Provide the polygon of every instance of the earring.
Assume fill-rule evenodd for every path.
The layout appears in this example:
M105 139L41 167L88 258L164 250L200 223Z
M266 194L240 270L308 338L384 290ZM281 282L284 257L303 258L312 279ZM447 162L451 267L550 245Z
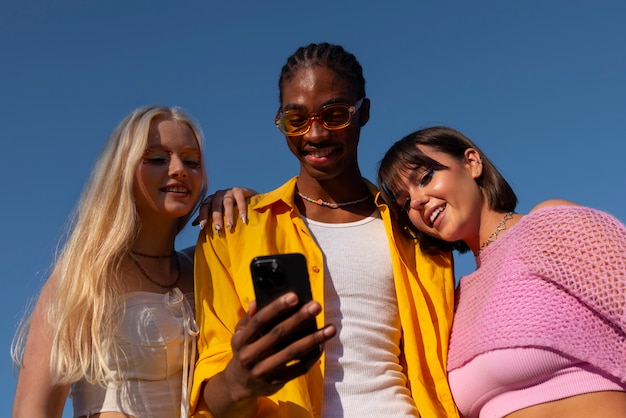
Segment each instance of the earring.
M473 161L471 163L472 165L476 165L477 166L481 164L482 164L482 160L481 159L477 159L479 160ZM472 172L476 175L478 174L478 170L476 169Z

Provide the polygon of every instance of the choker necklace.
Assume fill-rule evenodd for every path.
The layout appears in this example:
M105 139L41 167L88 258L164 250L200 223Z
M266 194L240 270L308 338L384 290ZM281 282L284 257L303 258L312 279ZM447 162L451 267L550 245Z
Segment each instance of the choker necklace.
M175 256L176 255L176 251L174 251L170 254L166 255L153 255L142 253L137 251L131 250L130 252L135 255L147 258L160 259L170 258Z
M307 196L296 190L297 194L306 201L321 206L325 206L334 209L347 206L354 205L364 202L372 197L371 193L362 198L355 200L346 202L336 203L327 202L321 199L316 200Z
M484 249L496 240L497 237L500 232L506 229L506 222L511 219L512 219L515 212L511 211L504 215L504 217L500 223L496 227L495 231L489 236L485 242L483 242L479 250L473 254L477 257L484 251Z
M136 252L132 251L130 257L144 277L152 283L162 288L169 289L175 287L179 281L181 276L181 269L179 260L178 256L175 251L173 255L171 255L175 257L176 266L178 271L177 276L173 283L168 285L163 284L159 282L152 278L140 264L136 258L132 255ZM146 256L151 258L167 258L172 257L170 256ZM147 255L140 254L136 254L139 255L145 256Z

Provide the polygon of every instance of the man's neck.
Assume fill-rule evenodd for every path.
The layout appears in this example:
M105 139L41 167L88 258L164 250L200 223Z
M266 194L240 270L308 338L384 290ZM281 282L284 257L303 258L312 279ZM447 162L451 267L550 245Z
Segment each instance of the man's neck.
M374 200L365 180L359 174L358 177L354 176L342 179L319 180L304 176L299 176L297 184L297 192L294 198L296 205L303 216L316 221L330 223L344 223L357 221L371 215L375 209ZM338 207L333 207L333 204L338 204Z

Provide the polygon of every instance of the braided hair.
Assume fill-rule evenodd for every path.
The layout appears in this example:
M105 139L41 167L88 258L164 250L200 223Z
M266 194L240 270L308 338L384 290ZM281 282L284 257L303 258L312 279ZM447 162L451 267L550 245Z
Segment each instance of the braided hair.
M346 51L342 46L325 43L312 43L307 46L298 48L296 52L288 58L286 63L282 68L279 80L279 100L282 104L283 85L294 77L295 73L300 69L315 66L319 66L328 68L332 70L347 81L359 98L365 97L365 81L362 68L360 64L354 55Z

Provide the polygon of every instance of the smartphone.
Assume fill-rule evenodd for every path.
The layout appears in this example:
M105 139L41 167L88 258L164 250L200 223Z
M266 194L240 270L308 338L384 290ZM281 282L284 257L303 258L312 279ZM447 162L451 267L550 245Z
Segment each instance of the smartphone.
M264 307L280 296L290 291L296 293L299 301L298 305L268 325L265 332L269 331L276 325L284 320L300 309L303 305L312 300L306 259L302 253L289 253L255 257L250 264L251 272L258 310ZM303 326L273 348L279 351L295 341L318 330L314 317L302 325ZM321 354L321 348L317 347L305 355L301 360L312 360L318 358Z

